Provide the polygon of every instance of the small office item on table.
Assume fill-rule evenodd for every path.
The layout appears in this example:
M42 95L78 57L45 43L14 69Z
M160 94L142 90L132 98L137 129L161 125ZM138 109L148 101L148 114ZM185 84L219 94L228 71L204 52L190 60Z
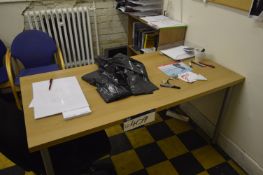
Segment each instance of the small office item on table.
M199 63L208 67L215 68L215 66L210 64L208 64L204 62L199 62Z
M161 84L159 85L162 87L170 88L181 89L181 87L177 86L174 84L170 83L170 80L173 80L175 78L168 78L167 80L163 80Z
M189 66L182 62L175 62L168 64L159 66L158 68L163 72L170 77L178 77L178 75L186 72L192 71L192 70Z
M191 61L190 63L194 64L200 67L206 67L206 65L200 63L195 61Z
M192 63L201 67L208 67L215 68L215 66L204 62L199 61L201 62L192 61L188 63Z
M190 48L187 46L177 46L179 47L174 47L169 49L161 50L159 51L163 54L173 59L174 60L181 60L194 57L194 52L190 52L185 48Z
M198 48L194 49L194 54L195 56L194 61L198 63L204 59L205 59L206 55L205 50L204 48L201 49Z
M91 111L88 103L81 89L76 77L68 77L64 78L60 78L38 82L32 83L33 93L33 99L29 107L34 107L34 115L35 119L39 119L45 117L61 113L63 114L64 119L68 119L85 114L90 113Z
M186 72L181 74L180 75L179 73L178 78L186 82L191 83L192 83L199 80L206 80L208 79L203 76L204 75L194 73L192 72Z

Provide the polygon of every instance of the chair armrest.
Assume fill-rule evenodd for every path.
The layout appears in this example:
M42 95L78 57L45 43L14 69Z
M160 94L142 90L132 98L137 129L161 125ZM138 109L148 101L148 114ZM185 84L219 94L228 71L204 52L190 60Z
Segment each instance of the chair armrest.
M57 50L56 56L56 60L62 70L66 68L65 67L63 56L61 51L59 47Z
M8 77L12 92L14 96L18 109L22 110L21 100L20 102L17 92L18 88L15 86L14 81L13 73L12 69L11 58L11 54L9 50L10 49L8 49L5 56L5 64Z

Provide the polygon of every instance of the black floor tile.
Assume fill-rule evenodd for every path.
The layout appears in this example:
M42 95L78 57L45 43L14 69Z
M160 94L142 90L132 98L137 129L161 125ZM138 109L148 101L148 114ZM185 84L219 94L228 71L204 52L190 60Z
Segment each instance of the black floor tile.
M142 170L140 170L131 174L132 175L148 175L147 171L144 169Z
M166 158L165 156L156 143L152 143L138 148L135 150L139 157L145 168L152 165L160 162L166 160Z
M24 175L25 173L25 171L18 166L12 166L14 167L5 168L7 169L0 170L0 175Z
M147 168L168 159L166 157L156 142L142 146L138 148L132 148L131 144L125 133L122 133L117 135L109 137L112 147L112 155L119 156L116 155L125 152L132 149L135 149L136 153L136 160L139 156L141 168L135 169L131 175L148 175L147 169L142 169L141 162L145 168ZM189 151L188 153L181 155L170 160L179 175L194 175L199 173L205 171L201 164L200 164L196 158L192 155L191 150L197 149L208 144L195 130L190 130L185 132L184 132L177 135ZM154 124L146 126L146 128L151 134L155 141L174 135L173 133L165 122L159 122ZM208 169L207 172L211 175L238 175L238 173L232 168L233 167L226 162ZM111 170L111 175L115 175L117 174L114 170L116 166L116 161L114 165L110 157L98 161L95 169L99 170L102 169ZM24 175L25 173L22 169L17 166L6 168L7 169L0 170L0 175ZM227 160L232 160L221 148L216 145L211 145ZM164 115L163 119L166 119L165 112L167 111L162 111L160 115ZM126 157L120 161L125 161L127 156Z
M111 145L112 148L111 153L113 155L126 151L132 149L132 147L127 137L124 133L123 133L116 135L109 138Z
M0 91L1 95L0 93L1 98L3 98L6 102L13 103L15 104L15 100L13 95L12 92L8 93L1 93Z
M152 125L147 126L148 131L149 131L153 138L157 141L161 139L163 139L171 136L174 135L172 131L170 129L166 124L165 122L159 122L161 123L157 123Z
M180 139L182 141L189 151L199 148L207 144L208 144L205 140L204 138L203 138L199 135L193 130L189 130L189 131L182 133L178 134L178 136Z
M201 164L197 161L191 153L187 153L180 156L174 158L170 160L173 165L177 171L180 175L194 175L199 173L203 171L204 169Z
M163 120L166 120L172 118L168 116L167 117L166 112L168 110L164 110L159 112L158 113Z
M207 170L207 172L211 175L240 175L227 163L223 163L219 165L218 165Z
M92 168L96 171L101 171L103 170L107 172L111 175L117 175L112 161L110 157L106 157L108 158L101 159L97 161L94 164L93 162Z

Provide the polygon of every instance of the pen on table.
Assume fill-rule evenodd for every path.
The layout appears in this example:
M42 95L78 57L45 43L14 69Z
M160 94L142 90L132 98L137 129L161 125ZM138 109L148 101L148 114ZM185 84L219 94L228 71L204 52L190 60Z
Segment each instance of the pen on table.
M205 67L206 65L198 63L194 61L191 61L191 63L195 64L201 67Z
M49 81L49 90L51 90L52 85L53 81L52 77Z
M212 68L215 68L215 66L213 65L201 62L199 62L199 63Z

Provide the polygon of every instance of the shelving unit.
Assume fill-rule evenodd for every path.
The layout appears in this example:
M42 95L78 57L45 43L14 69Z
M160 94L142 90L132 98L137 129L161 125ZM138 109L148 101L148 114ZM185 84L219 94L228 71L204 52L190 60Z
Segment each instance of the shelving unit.
M211 2L219 4L228 6L234 8L246 11L249 11L251 7L252 0L237 0L239 1L235 0L208 0L208 2Z
M184 41L187 27L185 26L181 27L174 27L168 28L154 29L157 30L159 34L158 41L158 47L157 49L162 46L178 42ZM150 26L142 20L140 18L129 15L128 16L128 54L131 56L140 54L140 51L135 50L133 47L133 23L135 22L139 22L143 23L148 26L152 28L151 26Z

